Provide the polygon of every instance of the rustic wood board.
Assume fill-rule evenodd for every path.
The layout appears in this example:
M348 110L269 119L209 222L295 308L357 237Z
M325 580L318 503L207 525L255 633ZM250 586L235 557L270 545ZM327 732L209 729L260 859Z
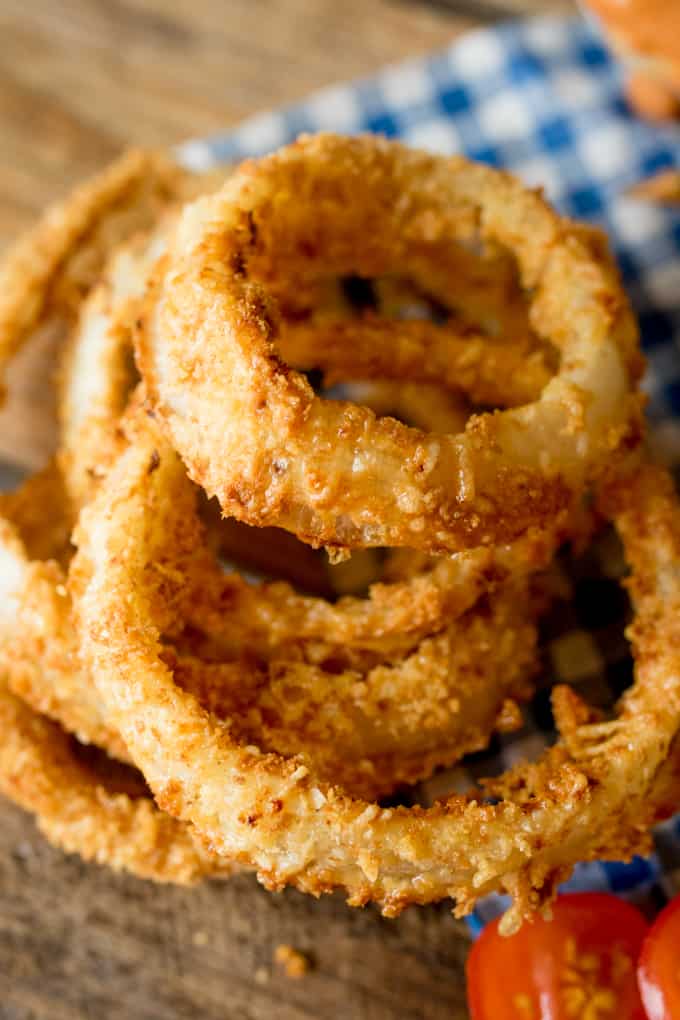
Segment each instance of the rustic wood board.
M457 1020L466 1016L463 969L469 943L465 930L444 907L409 910L399 921L383 921L374 909L349 910L338 896L316 901L291 891L272 897L248 877L186 890L153 886L65 857L45 844L31 820L12 806L0 803L0 1020L237 1020L290 1020L423 1018ZM433 4L373 0L228 0L62 0L0 1L0 249L50 201L131 142L169 146L187 136L217 132L255 111L299 99L313 89L448 43L460 31L504 14L570 9L568 0L440 0ZM0 451L18 463L33 464L49 440L48 371L32 354L18 374L24 395L0 421ZM315 967L302 980L290 981L272 964L275 947L285 942L311 955Z
M398 922L383 920L374 909L349 910L339 898L313 899L291 890L279 895L268 894L249 876L188 889L158 887L84 864L49 848L18 809L3 809L0 836L0 1014L3 1020L74 1020L112 1018L131 1020L239 1020L243 1018L381 1020L388 1017L429 1020L464 1017L463 962L468 942L460 926L445 908L411 909ZM277 944L290 944L309 954L315 966L303 979L291 980L272 964Z
M442 0L436 3L377 0L231 0L35 0L0 0L0 249L43 208L46 201L63 193L67 186L96 169L128 143L167 146L185 138L218 132L251 113L298 100L322 85L373 72L379 66L446 45L463 30L495 15L571 9L570 0Z

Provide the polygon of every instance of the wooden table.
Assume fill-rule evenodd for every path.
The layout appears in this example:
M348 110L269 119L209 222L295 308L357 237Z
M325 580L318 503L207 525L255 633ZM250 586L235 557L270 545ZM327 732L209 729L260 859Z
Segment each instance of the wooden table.
M453 1020L466 1016L463 969L468 943L463 924L455 923L446 907L409 910L399 921L385 922L374 909L349 910L338 897L315 901L292 891L276 896L265 893L251 877L189 890L156 887L67 858L47 846L23 813L2 803L0 807L0 1020L238 1020L437 1018ZM568 0L449 0L430 4L381 0L173 0L0 0L0 250L49 201L132 142L167 146L187 136L214 133L256 111L300 99L318 86L370 72L383 64L443 46L468 27L511 13L569 9ZM311 955L315 968L299 982L286 977L272 964L275 947L285 942ZM0 420L0 446L19 462L31 459L26 418L16 418L13 427Z

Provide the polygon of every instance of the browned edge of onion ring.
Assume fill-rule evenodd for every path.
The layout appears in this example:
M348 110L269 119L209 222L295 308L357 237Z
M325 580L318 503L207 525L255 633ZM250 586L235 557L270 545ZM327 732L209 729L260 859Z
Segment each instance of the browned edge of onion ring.
M235 870L228 862L205 850L191 838L187 827L160 810L149 796L135 797L107 788L107 784L75 756L67 736L57 725L35 712L8 691L0 680L0 725L3 736L0 746L0 791L13 802L35 815L39 829L51 843L65 851L153 881L187 884L204 877L227 877Z
M514 539L534 524L545 522L624 448L638 440L640 399L631 389L638 366L629 337L636 330L628 303L610 264L596 257L589 238L508 175L456 158L434 157L379 138L307 137L270 157L241 167L218 194L186 207L168 257L158 268L137 337L139 365L161 425L184 459L192 476L228 513L251 524L284 526L309 543L338 547L406 545L441 552ZM472 418L463 434L431 436L357 407L316 397L305 379L280 360L277 313L258 279L278 263L303 277L313 272L370 275L407 270L411 248L422 258L439 239L471 240L479 228L482 238L506 246L517 255L523 285L531 292L531 322L562 354L560 369L534 404ZM351 202L360 180L362 202Z
M510 928L546 900L576 861L611 856L619 859L648 846L647 825L657 813L654 784L680 728L679 580L676 566L680 548L680 516L670 480L662 471L647 466L614 490L609 505L632 570L631 590L637 614L630 631L636 662L636 682L623 701L620 716L610 723L580 726L535 764L517 770L500 783L509 796L496 805L457 795L429 809L381 809L320 781L299 758L283 758L234 740L228 723L206 715L197 702L174 684L171 671L158 659L157 638L168 612L168 566L181 586L182 563L193 555L199 536L192 524L192 497L179 460L146 421L110 475L95 503L84 513L78 533L79 548L73 578L80 613L83 649L105 704L160 803L173 814L193 822L209 842L229 858L256 868L262 881L274 889L290 883L315 894L344 886L353 905L376 900L387 915L397 914L409 903L426 903L453 895L459 912L466 912L480 896L497 888L512 891L516 903L505 924Z

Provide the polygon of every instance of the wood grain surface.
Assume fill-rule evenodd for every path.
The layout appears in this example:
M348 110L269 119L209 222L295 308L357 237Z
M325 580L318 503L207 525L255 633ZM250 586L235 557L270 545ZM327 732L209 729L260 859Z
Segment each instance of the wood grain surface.
M466 1016L463 967L468 945L465 929L444 907L410 910L398 921L384 921L374 909L349 910L338 896L316 901L291 891L273 897L248 877L187 890L156 887L65 857L44 844L30 819L10 805L0 804L0 1020L305 1020L329 1018L348 1020L460 1020ZM0 0L0 251L50 201L132 142L167 146L188 137L220 131L250 113L300 99L311 90L447 44L462 30L510 14L570 10L569 0L439 0L435 3L375 0ZM17 400L0 418L0 451L18 463L31 464L50 436L45 352L33 351L15 373ZM314 968L298 982L284 976L273 962L276 945L286 943L309 955Z

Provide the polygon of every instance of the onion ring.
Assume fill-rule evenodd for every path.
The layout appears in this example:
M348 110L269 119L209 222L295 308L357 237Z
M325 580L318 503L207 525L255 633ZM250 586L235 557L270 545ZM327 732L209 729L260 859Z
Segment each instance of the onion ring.
M123 248L115 251L101 281L85 300L68 351L62 375L62 448L58 459L75 509L88 500L116 446L115 424L127 398L130 376L124 355L129 343L130 318L133 308L129 302L140 289L149 266L162 248L172 216L165 212L150 237L141 233ZM70 639L72 624L64 594L65 577L54 563L30 563L15 550L14 568L27 574L19 617L31 621L28 630L23 629L23 657L16 654L16 640L10 673L14 690L36 707L57 719L80 738L106 748L111 753L125 760L126 750L117 732L100 716L91 686L78 669L76 644ZM449 654L443 673L449 677L448 700L455 705L448 728L441 726L440 741L446 750L436 752L428 750L428 760L450 760L464 750L482 746L484 730L491 730L504 696L512 694L512 686L529 660L521 655L511 671L487 656L486 668L491 681L493 670L498 674L484 698L476 698L476 705L465 691L462 696L466 710L459 713L455 696L456 659ZM471 587L460 604L461 612L474 601L489 580L492 572L481 557L477 567L478 587ZM386 770L381 781L386 790L408 775L424 774L428 766L414 764L412 760L400 767L398 779L391 780ZM309 599L302 602L303 611L319 621L311 628L312 639L318 639L324 611ZM39 478L26 488L24 504L30 503L43 482ZM359 607L359 601L329 610L334 617ZM421 633L411 633L406 650L415 648L418 638L426 632L421 618ZM413 675L415 654L424 662L424 652L414 653L406 669ZM390 682L395 696L401 689L396 679ZM364 622L364 631L373 625L370 612ZM362 703L370 709L370 698L364 694ZM441 719L442 707L430 712L430 718L438 713ZM402 711L406 712L414 699L407 700ZM279 588L278 605L285 609ZM42 504L47 493L42 493L36 502ZM301 603L291 596L299 613ZM285 633L280 625L278 637L280 641ZM410 613L411 624L419 615ZM54 505L54 499L48 497L46 503ZM434 620L441 627L444 618Z
M545 565L568 532L567 524L558 518L545 533L532 533L511 548L477 549L455 559L444 559L396 586L375 585L367 599L347 597L334 605L301 595L283 583L254 588L236 575L226 576L210 562L207 568L196 565L196 588L186 603L188 622L213 630L216 636L225 628L231 636L243 628L243 642L281 641L281 624L287 633L295 629L301 638L324 640L332 633L337 643L379 649L412 649L419 639L446 625L447 621L470 608L481 594L498 586L506 577L530 573ZM118 447L116 424L128 398L131 375L128 356L131 330L136 311L135 301L173 223L173 207L165 207L152 233L144 232L113 253L98 284L83 303L80 316L66 348L61 374L60 420L62 437L58 460L75 513L87 502ZM411 414L417 399L402 381L399 402ZM430 409L439 408L439 419L443 425L447 402L443 390ZM195 192L201 185L200 179L191 185ZM424 392L421 386L419 398L422 407Z
M397 321L372 315L366 315L359 319L327 320L282 324L279 341L281 353L287 363L299 370L320 369L324 371L326 387L350 379L408 379L411 384L435 382L448 389L461 391L474 403L506 407L524 404L537 399L550 377L541 350L528 355L523 347L504 341L492 341L481 332L436 324L425 320Z
M0 724L3 736L0 746L0 791L9 799L35 815L38 827L49 842L68 853L77 853L83 858L154 881L186 885L204 877L227 877L235 870L228 862L205 850L192 839L187 828L157 808L150 796L132 797L111 787L77 758L65 733L56 725L29 708L0 684Z
M66 593L63 573L57 561L41 562L56 554L64 563L70 557L69 535L72 521L60 473L52 466L25 482L18 491L0 496L2 511L0 522L0 718L3 736L0 746L0 789L9 799L36 815L37 825L50 842L68 852L160 882L187 883L208 875L226 876L233 870L227 863L195 845L186 828L160 811L149 796L132 798L79 761L65 732L41 713L64 722L70 731L83 734L123 760L129 759L121 737L102 720L93 686L78 683L73 622L65 616ZM21 535L12 527L11 520L21 521ZM22 592L32 593L26 602L19 596ZM30 617L28 628L22 622L22 614ZM11 684L21 701L7 688Z
M187 665L163 652L163 661L172 668L180 686L220 719L228 719L231 731L247 744L256 744L278 754L295 754L317 774L359 796L375 798L393 793L396 788L429 777L436 767L453 764L465 754L484 748L493 730L517 728L522 723L515 699L526 700L531 690L528 681L535 670L536 631L528 611L526 590L510 586L508 590L460 617L445 630L420 642L415 651L394 664L380 663L363 671L343 667L341 655L335 660L332 648L324 654L319 667L303 658L296 662L289 652L273 657L264 669L254 670L242 661L207 668L200 664L194 675L187 675ZM337 660L335 672L328 669Z
M423 641L401 661L361 665L359 670L345 663L334 645L315 647L312 662L295 634L265 664L234 639L231 662L203 662L182 644L164 646L163 656L183 679L183 686L219 714L238 718L239 733L278 752L302 754L322 774L361 795L380 796L430 774L436 766L458 760L464 753L484 747L492 730L519 716L512 700L528 696L527 678L535 668L536 629L531 620L525 585L510 585L485 605L467 612L443 631ZM78 641L63 569L54 560L31 560L18 531L12 530L6 513L0 529L0 666L12 691L41 713L57 720L80 740L104 748L118 760L129 761L126 746L108 720L89 677L80 662ZM47 474L31 479L23 488L23 502L35 504L35 497L42 496L42 506L54 507L57 479Z
M129 300L143 283L144 274L162 246L167 227L162 224L150 237L140 235L114 254L101 281L84 302L62 373L62 447L58 457L68 494L54 468L34 478L16 494L6 498L6 516L20 521L23 533L29 508L34 518L32 539L42 538L41 550L22 551L19 539L6 520L0 547L15 576L22 579L20 600L15 604L19 593L6 590L7 624L12 640L6 665L14 692L88 742L105 748L113 755L125 761L128 753L118 734L102 716L90 682L80 669L62 568L48 560L65 544L75 509L88 501L116 448L116 423L127 399L130 379L125 357L134 307ZM463 751L481 747L499 715L507 714L504 698L522 694L517 680L529 663L535 638L530 628L513 626L491 647L508 651L522 634L527 642L512 666L487 654L482 672L472 670L469 656L450 653L440 662L429 660L431 669L448 680L439 702L427 710L427 719L440 718L439 728L429 733L441 746L423 747L401 763L393 753L391 771L387 767L387 750L383 749L383 767L377 770L371 761L371 723L365 744L355 739L355 760L344 764L338 749L334 758L346 784L373 795L393 789L395 784L427 774L437 763L457 759ZM416 666L425 671L428 651L418 649L404 665L376 672L404 719L426 709L412 686ZM375 712L370 694L371 681L359 684L360 674L347 673L331 679L335 690L354 691L359 708L354 710L355 719ZM276 585L279 607L286 609L285 591L297 610L318 620L310 635L318 641L325 603L296 597L289 589ZM462 611L491 579L491 571L480 561L477 567L478 586L462 596ZM476 628L478 649L490 647L485 624L474 617L463 620L460 631ZM60 546L46 542L49 532L42 507L66 506L62 519L50 513L50 524L59 531ZM204 667L194 671L194 681L209 691L220 669ZM379 721L393 736L394 748L407 736L384 710ZM196 623L202 623L203 605L190 599ZM247 634L231 638L233 653L238 653ZM318 698L323 691L317 672L311 693ZM277 683L283 689L282 666L291 672L290 664L278 664ZM280 643L290 631L281 620L277 634ZM373 704L389 704L390 697L379 691ZM296 737L302 750L309 746L310 735ZM405 650L414 648L418 634L411 633ZM349 606L327 608L337 618ZM224 577L219 571L221 604L224 600ZM276 697L266 690L270 714ZM230 621L219 605L218 618ZM281 747L283 725L279 725L277 738ZM363 626L372 626L370 612ZM340 726L348 727L339 711ZM458 691L458 672L464 685ZM358 610L360 599L349 603ZM292 747L288 737L283 749ZM298 675L297 690L303 689Z
M639 365L629 359L632 316L622 290L572 225L558 218L536 193L527 191L507 175L463 160L432 157L377 138L342 139L320 136L304 139L272 156L241 168L218 194L185 208L168 260L159 266L137 334L138 360L156 413L193 477L231 515L252 524L282 526L310 544L344 548L379 545L407 545L438 553L511 540L563 509L573 494L608 465L617 450L638 441L640 397L630 389ZM472 419L463 434L435 438L353 406L318 399L300 375L286 368L277 353L278 327L274 306L257 280L259 264L285 264L291 274L356 272L367 276L408 269L409 247L423 255L431 241L472 239L479 223L482 237L507 246L517 255L523 285L532 291L531 322L562 351L560 369L534 404ZM360 181L361 203L354 201Z
M101 279L83 302L73 329L62 352L59 376L58 414L60 427L60 439L57 457L69 496L76 511L91 498L97 483L116 453L116 424L125 409L136 382L132 353L132 321L134 302L143 292L147 275L162 249L173 216L166 211L152 233L144 232L114 251L103 269Z
M52 408L45 398L45 376L52 373L54 354L88 294L97 284L104 264L120 242L149 229L169 206L200 194L201 190L217 183L215 176L197 176L184 171L159 154L137 150L130 152L47 211L37 225L9 250L0 263L0 398L9 390L0 418L3 454L13 457L19 443L25 463L38 470L54 452L54 424Z
M671 561L680 544L676 509L665 477L646 466L632 484L600 479L639 437L638 355L635 327L601 236L557 218L508 179L460 161L440 161L384 143L321 138L244 169L221 195L188 209L176 234L171 209L193 183L174 167L135 183L133 171L76 197L33 243L37 270L25 278L26 308L17 300L19 275L6 274L10 297L0 304L0 363L50 317L76 323L62 368L62 446L56 463L0 504L0 716L12 732L0 769L0 785L38 814L53 839L103 860L174 881L246 864L274 888L290 882L315 893L343 885L355 903L376 899L387 913L454 894L461 912L489 888L507 888L517 896L508 927L544 900L576 857L638 849L646 826L668 809L680 719L675 660L651 632L680 601ZM522 675L533 666L535 604L527 577L573 529L570 512L592 480L601 485L604 512L615 517L635 573L637 682L614 722L602 723L572 692L556 688L553 708L562 739L541 761L485 784L501 805L454 797L430 810L383 812L372 800L485 742L494 726L519 721L512 697L525 695ZM177 443L195 479L242 504L241 519L271 522L340 553L389 541L401 546L387 570L392 582L332 605L280 583L254 585L220 570L195 511L196 494L168 440ZM445 325L387 319L382 308L344 316L340 278L349 272L376 279L388 291L401 273L444 304ZM143 765L156 795L180 821L164 818L151 801L93 777L66 734L10 695L5 684L76 731ZM293 369L317 367L383 411L400 410L437 436L317 396ZM228 440L241 430L243 462L218 459L235 451L201 430L212 405L191 404L199 389L214 402L226 393ZM185 356L172 332L190 316L187 285L199 293L203 351ZM126 355L139 307L138 356L158 421L146 420L141 391L129 399L135 377ZM346 466L354 429L360 437L358 465L378 471L375 499L355 462L340 480L345 504L332 507L337 466ZM455 392L514 409L463 423L467 409ZM366 175L368 213L345 204L357 171ZM267 471L298 451L291 475L268 489ZM331 456L313 466L336 421L348 426ZM418 406L413 378L431 380L432 407ZM316 451L304 431L333 406L321 430ZM75 560L67 530L82 507ZM137 303L155 258L165 247L142 306ZM239 416L238 375L251 357L242 406ZM511 386L501 380L510 365L523 367ZM241 487L235 495L220 474L233 472ZM43 531L41 505L58 509ZM283 427L255 435L254 420ZM209 855L193 847L193 825Z
M33 230L27 233L5 256L0 267L0 369L4 366L28 335L37 328L47 314L70 319L79 308L82 300L96 282L105 259L116 245L137 231L148 229L168 203L191 194L186 182L192 177L158 152L130 150L101 173L74 190L64 201L53 206Z
M544 901L577 860L627 855L647 846L646 824L655 813L655 780L680 729L680 665L678 658L680 516L671 481L663 471L647 466L608 493L605 503L621 536L633 574L630 584L637 615L631 633L636 661L636 683L623 700L620 717L611 723L577 726L536 765L519 768L498 786L511 796L499 804L485 804L473 797L453 797L429 809L381 809L318 780L299 758L284 758L235 741L228 724L211 717L174 684L172 673L158 658L157 637L167 610L169 568L177 585L182 585L182 563L192 556L199 534L192 522L192 496L177 455L165 445L150 422L144 422L80 522L74 576L80 599L83 649L104 702L161 805L178 817L191 820L221 854L258 869L260 879L274 889L289 884L316 894L342 886L355 906L374 899L388 916L398 914L407 904L456 897L458 913L468 911L478 897L501 887L514 893L515 905L505 924L510 928Z

